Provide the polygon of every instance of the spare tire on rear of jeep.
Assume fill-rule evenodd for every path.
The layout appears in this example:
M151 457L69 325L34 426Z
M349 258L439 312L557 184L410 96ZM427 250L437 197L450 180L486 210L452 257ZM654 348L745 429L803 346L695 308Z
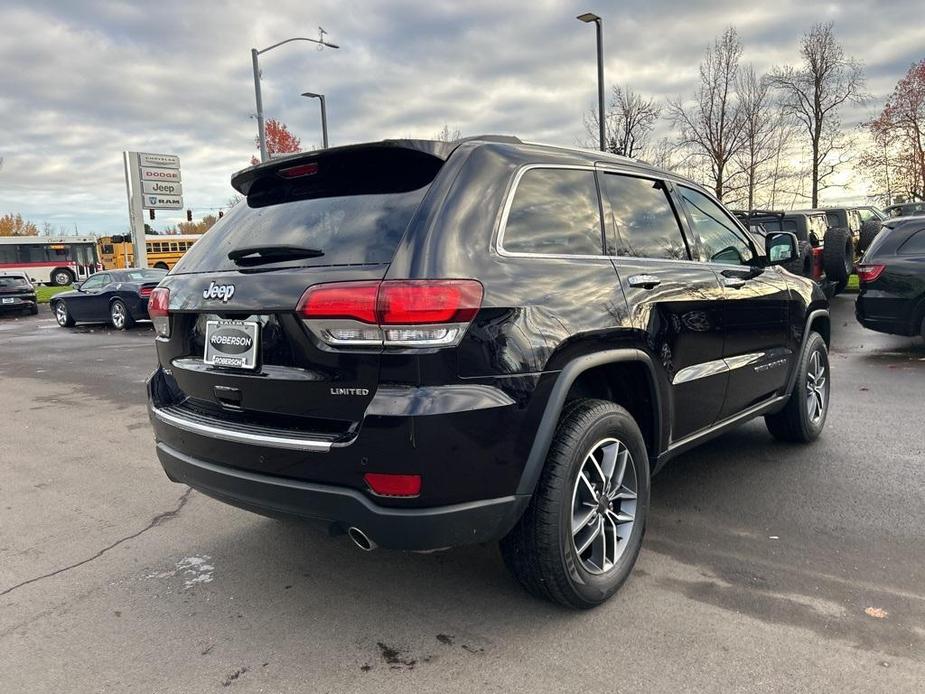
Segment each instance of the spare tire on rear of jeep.
M860 231L859 246L859 252L863 253L867 250L881 229L881 222L877 219L870 219L863 223Z
M847 228L837 227L828 230L824 236L823 259L823 266L828 280L836 283L836 291L841 291L847 285L848 279L853 270L854 260L854 247L850 232Z

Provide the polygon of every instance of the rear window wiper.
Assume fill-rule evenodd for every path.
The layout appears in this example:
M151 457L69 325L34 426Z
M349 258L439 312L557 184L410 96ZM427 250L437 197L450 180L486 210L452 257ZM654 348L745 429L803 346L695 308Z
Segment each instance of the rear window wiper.
M288 260L293 260L319 257L325 255L323 250L298 246L280 245L262 245L241 248L230 251L226 256L240 266L250 266Z

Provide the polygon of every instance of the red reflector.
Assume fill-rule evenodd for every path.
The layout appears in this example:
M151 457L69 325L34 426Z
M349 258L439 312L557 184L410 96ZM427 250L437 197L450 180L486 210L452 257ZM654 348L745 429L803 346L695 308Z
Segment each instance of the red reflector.
M319 169L319 165L316 163L309 163L278 170L278 175L284 178L294 178L307 176L316 174Z
M410 497L419 495L421 488L421 475L373 473L365 473L364 479L374 493L383 496L399 496Z
M168 315L169 297L169 289L165 287L156 287L150 293L148 305L148 313L150 318L160 317L164 317Z
M857 274L860 282L865 283L869 283L874 281L881 275L885 268L885 265L881 264L874 264L870 265L859 265L857 268Z
M298 309L301 316L306 318L352 319L371 324L376 324L376 301L380 282L344 282L318 285L309 288L303 296Z
M470 321L476 314L481 304L483 291L481 283L474 280L412 280L408 281L384 281L380 289L378 306L381 323L391 325L411 325L464 322Z

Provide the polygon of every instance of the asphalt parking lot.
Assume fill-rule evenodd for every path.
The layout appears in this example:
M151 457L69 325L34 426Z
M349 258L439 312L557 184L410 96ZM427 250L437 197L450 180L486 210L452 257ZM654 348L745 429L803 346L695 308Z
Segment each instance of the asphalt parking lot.
M759 420L674 461L654 480L649 530L636 570L614 601L587 613L570 612L529 598L507 574L495 547L470 547L436 554L361 553L344 537L328 538L322 529L252 516L167 481L156 460L144 405L144 381L154 362L153 335L145 325L123 334L99 325L60 330L45 307L38 317L0 317L0 689L10 692L61 691L473 692L770 691L923 691L925 678L925 352L923 342L865 332L853 319L853 297L843 295L833 303L832 408L823 438L810 448L775 443Z

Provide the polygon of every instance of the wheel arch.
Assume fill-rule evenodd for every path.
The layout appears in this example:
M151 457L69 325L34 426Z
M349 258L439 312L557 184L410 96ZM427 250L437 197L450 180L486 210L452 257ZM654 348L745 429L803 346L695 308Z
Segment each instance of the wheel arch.
M569 400L578 397L597 397L612 401L628 410L642 430L650 460L656 460L660 452L662 436L662 403L657 383L654 363L646 353L633 347L599 352L578 357L567 363L558 376L548 399L517 488L517 494L531 495L540 476L562 412ZM648 387L643 395L631 389L642 382Z

